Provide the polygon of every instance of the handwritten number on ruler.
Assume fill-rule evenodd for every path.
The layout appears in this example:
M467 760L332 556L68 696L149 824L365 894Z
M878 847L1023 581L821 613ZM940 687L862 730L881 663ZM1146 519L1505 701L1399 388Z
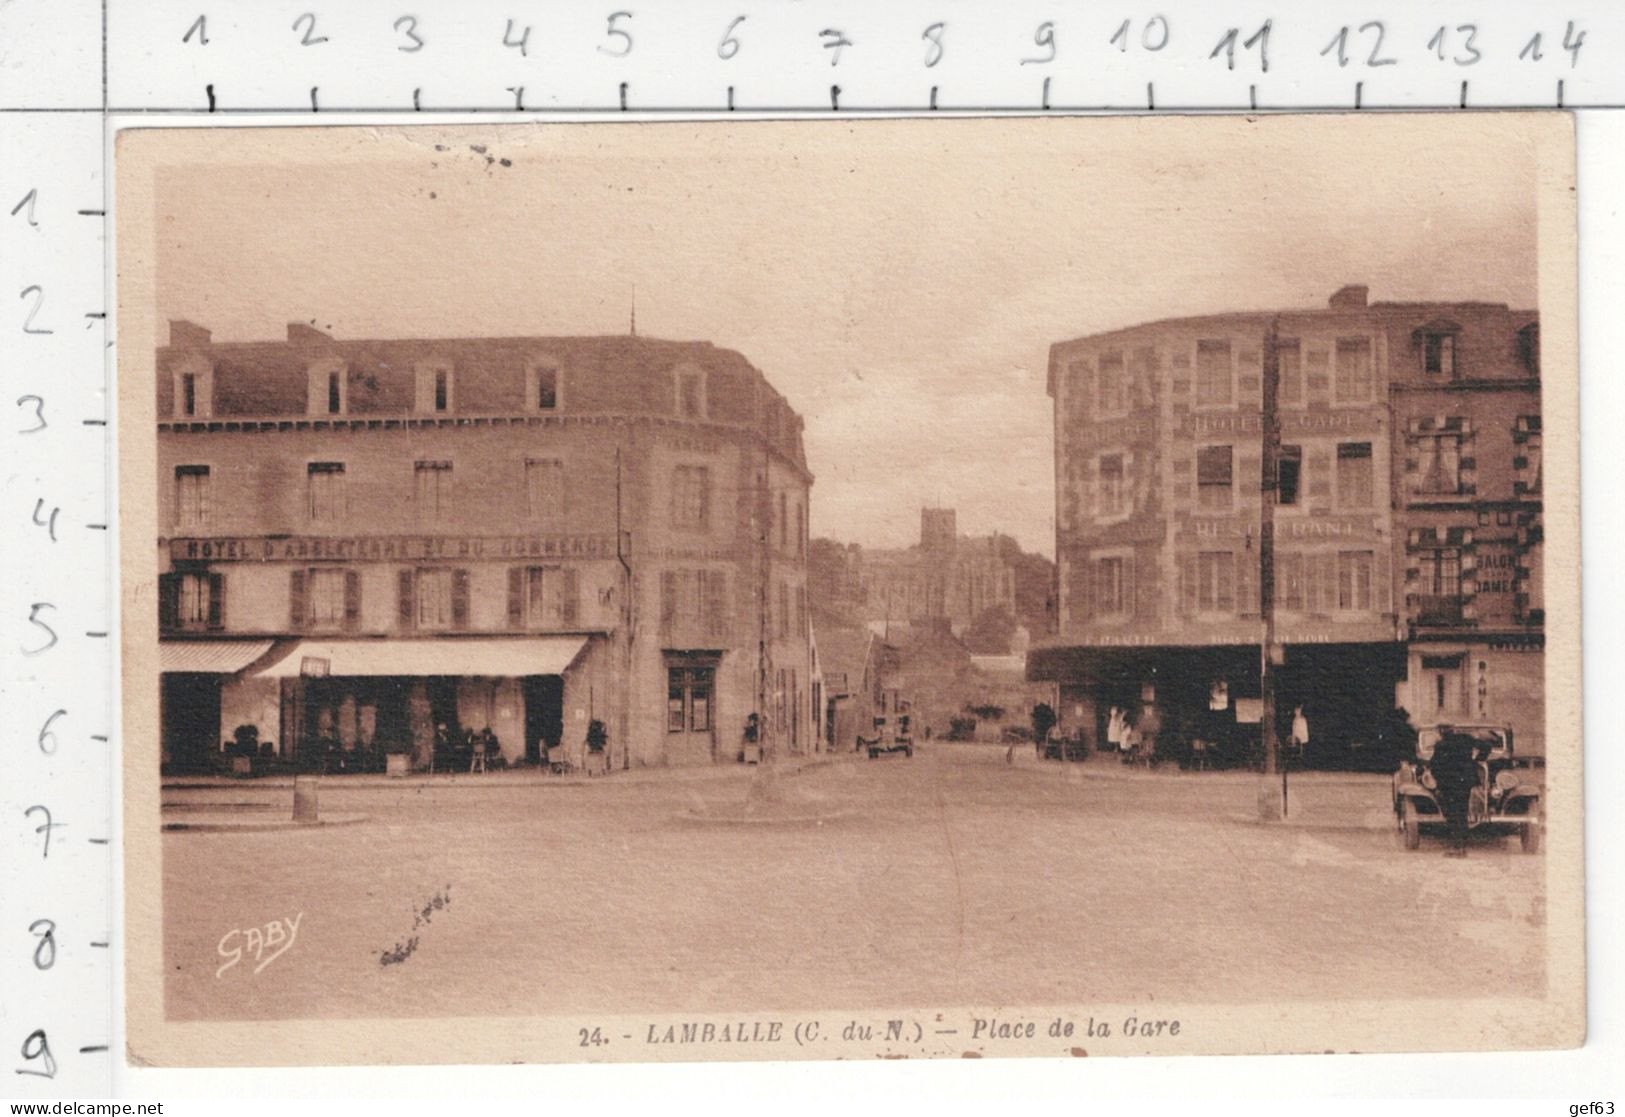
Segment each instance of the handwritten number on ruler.
M945 30L945 22L937 22L928 26L922 34L922 39L928 43L924 63L927 68L935 67L941 60L944 52L943 38Z
M32 517L32 523L36 526L46 527L49 539L53 543L57 542L56 529L56 522L60 511L59 507L53 506L49 514L45 519L41 519L41 514L44 510L43 498L37 498L36 505Z
M418 34L416 17L409 15L404 15L395 21L392 28L411 39L411 44L398 45L397 49L403 52L414 53L423 49L426 41Z
M304 29L301 40L301 45L306 46L316 45L328 42L328 37L315 35L316 19L315 13L307 12L297 17L292 26L293 30L298 31L303 23Z
M738 53L741 44L734 34L735 30L747 19L746 15L741 15L734 18L730 23L717 48L717 55L724 60L730 60Z
M1585 40L1585 31L1580 31L1576 36L1574 21L1568 21L1564 36L1563 47L1571 53L1571 69L1577 65L1579 51Z
M47 859L52 830L65 827L66 824L52 821L51 812L45 806L36 804L25 809L25 817L29 817L35 812L41 812L44 816L46 821L35 828L35 832L43 836L42 845L42 859Z
M53 330L35 327L33 323L43 304L43 289L38 285L31 285L20 292L20 298L26 301L32 296L33 302L23 325L23 332L29 334L45 335L53 333Z
M824 29L819 34L825 40L823 44L824 48L832 51L831 58L832 67L838 65L843 49L854 44L845 35L843 31L836 29Z
M57 737L52 727L57 720L66 715L67 710L58 708L47 718L39 732L37 742L40 751L47 756L55 754L57 747Z
M16 1074L33 1075L48 1078L55 1078L57 1065L49 1047L45 1031L37 1028L25 1040L21 1048L22 1057L31 1062L38 1061L43 1069L23 1068L16 1068Z
M1146 50L1152 52L1162 51L1168 44L1171 32L1168 20L1160 14L1146 21L1141 33L1141 46ZM1132 21L1125 19L1110 39L1110 43L1118 46L1120 53L1127 51L1129 34Z
M1375 31L1370 52L1365 64L1372 68L1397 64L1397 59L1380 57L1386 31L1384 23L1380 21L1370 21L1360 26L1358 30L1362 34ZM1335 50L1338 64L1342 68L1349 64L1348 52L1349 26L1343 25L1332 40L1320 53L1323 57Z
M25 222L31 227L38 228L38 223L35 217L35 208L37 197L37 188L31 188L10 212L13 217L26 209Z
M1053 22L1047 21L1040 24L1037 28L1034 35L1034 41L1037 45L1048 49L1048 55L1041 57L1023 58L1020 64L1046 64L1053 61L1056 57L1057 51Z
M31 434L45 429L48 425L43 413L43 398L37 395L27 394L16 399L16 406L25 407L31 404L34 410L36 425L32 427L18 430L18 434Z
M615 57L624 57L631 53L634 43L632 35L624 29L617 26L617 21L624 19L629 20L633 18L633 13L626 11L617 11L610 14L607 18L606 37L616 37L623 41L621 45L611 46L600 44L597 48L598 52Z
M1455 29L1458 34L1465 34L1466 38L1461 50L1468 52L1468 57L1457 55L1452 59L1458 66L1471 66L1481 59L1483 53L1475 47L1477 26L1472 24L1462 24ZM1441 25L1427 43L1427 48L1435 52L1439 61L1446 61L1447 28Z
M507 23L503 38L504 47L517 48L520 52L522 57L528 57L528 39L531 32L531 25L526 25L517 41L513 38L514 26L514 21L510 18Z
M56 926L53 920L41 917L30 924L29 931L37 936L39 940L33 952L33 962L36 968L42 971L51 969L56 959L56 945L54 934Z
M206 15L200 14L182 37L182 44L189 42L195 33L200 46L206 46L209 42L206 29Z
M1243 49L1248 50L1258 46L1261 71L1268 72L1268 42L1272 21L1267 19L1253 35L1242 42ZM1238 28L1230 28L1210 53L1210 59L1218 57L1221 51L1225 53L1227 70L1235 70L1235 51L1240 32Z
M28 656L39 655L53 647L59 640L53 628L38 617L41 611L47 609L55 610L55 605L47 602L33 602L28 619L30 623L43 630L47 637L47 642L41 646L32 650L24 648L24 654Z

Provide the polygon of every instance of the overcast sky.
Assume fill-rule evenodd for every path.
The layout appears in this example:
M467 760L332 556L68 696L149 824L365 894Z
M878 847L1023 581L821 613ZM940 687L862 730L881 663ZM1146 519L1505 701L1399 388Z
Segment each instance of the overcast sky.
M1535 306L1535 157L1518 121L1480 116L1310 119L1084 120L530 126L409 132L357 128L211 133L167 141L179 166L160 174L157 319L191 318L225 341L282 337L287 321L313 320L339 337L624 333L634 283L640 334L711 341L744 353L803 414L814 484L812 532L878 547L912 543L922 502L956 506L963 533L1009 532L1027 548L1053 554L1053 462L1045 371L1049 343L1154 318L1236 309L1319 306L1341 284L1367 283L1373 299L1474 299Z

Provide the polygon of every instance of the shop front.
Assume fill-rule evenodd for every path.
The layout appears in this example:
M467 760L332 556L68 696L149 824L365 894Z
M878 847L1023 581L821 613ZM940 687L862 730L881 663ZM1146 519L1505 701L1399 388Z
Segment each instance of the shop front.
M160 721L162 770L167 773L199 773L215 771L239 721L233 720L233 681L239 673L271 652L274 643L269 640L165 640L160 643Z

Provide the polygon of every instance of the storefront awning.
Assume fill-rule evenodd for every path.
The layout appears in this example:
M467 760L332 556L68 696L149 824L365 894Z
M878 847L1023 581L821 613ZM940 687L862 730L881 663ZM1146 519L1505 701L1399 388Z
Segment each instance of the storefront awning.
M340 640L301 640L293 643L285 655L255 673L260 677L283 678L306 676L468 676L513 677L562 674L586 645L585 636L555 636L549 637Z
M234 674L266 654L272 648L272 640L216 641L161 641L160 646L160 672L168 673Z

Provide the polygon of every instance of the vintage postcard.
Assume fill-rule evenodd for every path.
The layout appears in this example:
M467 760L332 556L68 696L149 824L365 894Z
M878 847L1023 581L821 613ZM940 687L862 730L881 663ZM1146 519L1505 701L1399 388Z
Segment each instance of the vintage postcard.
M797 120L129 129L117 136L118 396L128 1059L158 1066L1048 1056L1552 1048L1585 1040L1573 123L1565 113L1260 117Z

